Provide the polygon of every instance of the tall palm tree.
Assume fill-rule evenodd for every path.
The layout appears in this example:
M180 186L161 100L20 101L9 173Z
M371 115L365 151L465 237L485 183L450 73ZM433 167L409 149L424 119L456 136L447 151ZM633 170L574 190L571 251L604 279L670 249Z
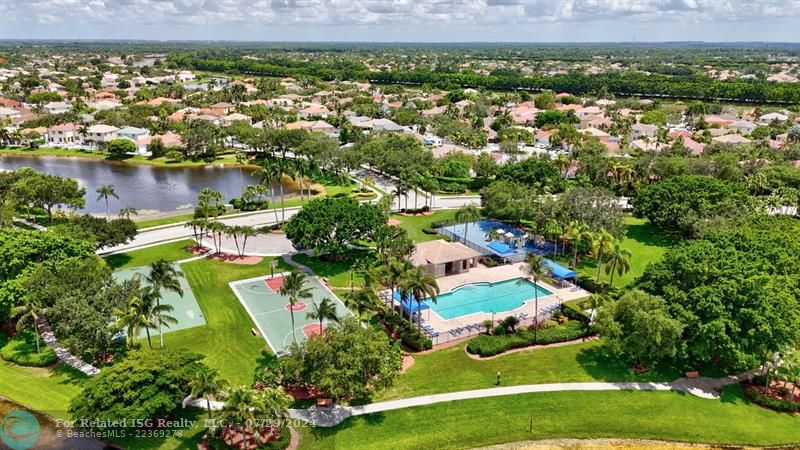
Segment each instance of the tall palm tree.
M421 316L419 309L423 300L427 298L432 302L436 303L439 290L438 281L431 275L426 273L422 267L417 267L413 270L406 272L400 284L399 290L403 293L402 297L409 295L417 302L418 308L418 326L421 330ZM412 321L412 317L409 303L409 320Z
M291 161L291 166L293 170L297 177L299 185L299 192L301 204L304 204L305 200L303 186L303 180L307 171L308 165L308 160L301 157L297 156Z
M297 343L295 328L294 309L300 299L312 298L312 289L307 285L308 280L305 274L298 272L293 272L284 278L284 282L279 291L280 294L287 297L289 301L292 326L292 331L294 342Z
M468 226L470 222L474 222L480 218L480 211L478 207L471 203L461 207L456 213L455 217L457 221L464 222L465 227L463 240L466 244L467 238Z
M335 305L331 299L325 296L319 304L313 303L311 311L306 314L306 318L310 319L319 320L320 332L323 330L323 321L328 320L334 322L338 322L339 320L336 311Z
M536 285L534 288L535 299L534 332L534 343L536 343L538 324L539 320L538 291L538 284L539 280L546 276L549 270L542 255L530 254L527 259L526 264L520 269L525 272L527 276L531 278Z
M602 229L592 235L592 251L597 257L597 274L596 281L599 282L601 273L602 260L604 253L610 251L613 247L614 237L604 229Z
M573 248L573 268L577 268L577 263L578 251L581 243L590 239L591 237L591 233L587 224L577 221L572 221L568 224L567 229L566 238L570 241Z
M384 285L392 290L392 299L393 299L399 285L406 273L414 269L413 265L410 261L403 259L391 259L388 264L381 266L378 270L378 275L382 280Z
M366 288L356 291L349 292L344 295L344 304L349 308L355 311L360 320L364 312L377 309L381 305L380 300L372 287L364 287Z
M285 157L277 159L277 177L280 182L279 190L281 202L281 223L285 222L285 197L283 179L284 175L294 179L296 173L294 168Z
M153 298L151 293L152 287L148 286L139 289L128 297L126 305L124 309L117 308L112 312L117 318L116 326L119 328L127 328L127 343L130 348L134 348L141 329L145 329L149 346L152 350L152 343L149 330L158 326L155 319L155 314L153 310L155 307ZM169 305L162 305L165 307Z
M265 188L269 189L269 202L273 209L276 223L279 222L278 212L274 205L274 194L273 183L277 180L282 180L277 175L277 169L272 158L267 157L264 160L262 165L259 169L252 173L253 176L258 176L261 180L261 184L265 186Z
M25 304L16 307L12 309L12 316L19 316L17 320L16 328L19 333L32 323L34 326L34 332L36 343L36 352L40 354L39 323L40 318L44 316L46 309L40 299L33 298L29 298Z
M204 367L193 374L189 383L191 391L191 396L195 398L205 398L207 404L208 420L212 419L212 411L210 401L218 394L228 388L228 384L226 380L220 378L217 370L206 367Z
M97 202L104 198L106 206L106 211L107 219L110 218L109 207L109 197L113 197L119 200L119 197L115 190L114 185L110 184L104 184L96 189L97 197Z
M400 182L396 187L391 193L393 197L397 197L398 202L398 206L397 207L399 211L401 208L401 200L403 196L407 194L408 191L407 188L403 182Z
M607 264L605 269L606 275L610 274L610 286L613 286L613 281L615 272L621 276L630 270L630 258L632 257L632 253L627 249L621 247L621 243L617 240L614 243L612 248L607 253Z
M163 259L159 259L150 265L150 271L146 279L153 287L157 308L162 300L162 291L174 292L183 298L184 291L180 283L179 278L183 276L182 272L174 265L170 262ZM163 328L161 323L159 323L159 334L160 346L164 347L163 334Z
M547 234L554 238L554 249L553 253L554 257L557 255L558 249L558 240L562 233L563 232L561 224L555 219L551 219L546 222L544 229L546 235Z

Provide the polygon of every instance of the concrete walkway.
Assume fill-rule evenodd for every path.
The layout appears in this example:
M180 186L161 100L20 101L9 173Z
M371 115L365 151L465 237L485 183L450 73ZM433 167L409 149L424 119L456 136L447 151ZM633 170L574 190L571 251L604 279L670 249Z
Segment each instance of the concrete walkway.
M51 329L45 317L41 316L38 322L38 328L41 334L43 340L56 354L60 361L89 376L94 376L99 373L99 369L92 365L85 362L73 355L66 349L61 346Z
M576 391L615 391L619 390L650 391L667 391L682 392L706 399L718 399L721 388L726 385L737 383L752 376L759 368L739 375L720 378L709 378L703 377L691 379L681 378L672 382L593 382L538 384L522 385L455 392L422 396L356 406L311 407L307 409L293 409L289 411L291 418L305 421L315 426L324 427L334 427L349 417L452 401L511 395L547 392Z

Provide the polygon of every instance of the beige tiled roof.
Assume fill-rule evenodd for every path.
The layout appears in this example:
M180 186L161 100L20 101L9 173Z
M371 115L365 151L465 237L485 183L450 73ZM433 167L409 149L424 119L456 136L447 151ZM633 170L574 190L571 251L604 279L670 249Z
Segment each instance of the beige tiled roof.
M430 264L442 264L481 256L480 253L467 247L460 243L448 242L444 240L435 240L416 244L415 250L409 258L414 265L419 266Z

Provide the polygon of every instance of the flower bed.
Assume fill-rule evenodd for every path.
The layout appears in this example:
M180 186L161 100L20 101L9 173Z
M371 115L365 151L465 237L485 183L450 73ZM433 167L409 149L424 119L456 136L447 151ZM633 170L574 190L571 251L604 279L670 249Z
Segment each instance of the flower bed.
M751 383L744 383L743 390L746 397L752 402L767 408L779 411L793 413L800 413L800 402L796 394L793 401L789 399L791 389L783 385L782 382L773 381L768 389L765 386L765 377L755 376Z
M586 336L587 332L585 325L579 321L571 321L562 325L539 329L535 341L533 330L522 330L512 333L491 335L483 334L471 340L467 346L467 352L484 357L493 356L512 349L536 345L542 345L573 340Z

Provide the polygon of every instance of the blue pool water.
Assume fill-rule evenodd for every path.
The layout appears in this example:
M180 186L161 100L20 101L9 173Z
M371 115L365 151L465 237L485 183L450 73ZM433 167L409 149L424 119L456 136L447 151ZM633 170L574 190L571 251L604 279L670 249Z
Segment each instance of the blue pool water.
M552 293L522 277L495 283L481 283L469 284L459 287L452 291L439 295L436 303L429 302L430 308L444 319L451 319L478 312L494 313L500 313L512 310L522 306L524 302L534 299L537 291L539 299Z

